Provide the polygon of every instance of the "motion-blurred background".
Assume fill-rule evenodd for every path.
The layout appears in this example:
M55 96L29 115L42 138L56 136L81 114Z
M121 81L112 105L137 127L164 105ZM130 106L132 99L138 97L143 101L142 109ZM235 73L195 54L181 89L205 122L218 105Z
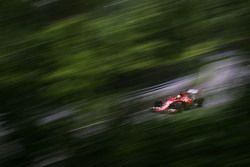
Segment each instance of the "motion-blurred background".
M226 166L250 166L250 127L249 88L250 16L250 1L243 0L52 0L1 0L0 5L0 160L0 167L102 167L149 167ZM205 97L205 107L173 115L150 113L149 108L156 99L165 99L170 95L174 95L187 88L201 88Z

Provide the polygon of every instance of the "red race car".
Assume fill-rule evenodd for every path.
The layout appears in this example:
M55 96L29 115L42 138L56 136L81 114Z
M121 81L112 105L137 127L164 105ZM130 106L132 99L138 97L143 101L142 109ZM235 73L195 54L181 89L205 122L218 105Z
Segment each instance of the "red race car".
M199 90L197 89L188 89L190 90L180 92L177 96L168 98L164 103L161 101L156 101L154 105L154 107L152 107L152 111L155 112L161 112L174 113L189 109L198 107L202 107L203 102L204 100L201 96L201 94Z

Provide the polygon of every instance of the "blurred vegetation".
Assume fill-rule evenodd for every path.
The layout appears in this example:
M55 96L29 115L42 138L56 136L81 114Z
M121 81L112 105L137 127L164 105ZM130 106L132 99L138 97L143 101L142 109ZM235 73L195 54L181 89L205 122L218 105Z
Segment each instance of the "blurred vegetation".
M183 166L207 166L214 162L214 166L239 166L249 164L249 154L246 147L249 136L247 132L249 123L246 105L240 106L244 115L237 115L238 107L228 107L231 112L224 109L213 115L197 118L193 118L194 111L190 113L190 118L182 119L185 115L178 115L175 119L159 122L154 122L133 126L120 126L119 121L114 123L109 131L83 140L77 139L71 135L70 131L83 125L119 115L126 107L116 107L117 101L124 93L144 86L147 82L147 78L140 77L141 73L156 71L190 58L199 56L222 49L231 48L249 52L250 22L250 1L240 0L176 0L112 0L20 0L0 1L0 76L1 106L0 116L2 132L9 131L7 135L1 136L0 166L36 166L53 153L70 156L65 160L54 163L50 166ZM42 118L63 111L68 116L46 123L41 123ZM197 68L197 64L188 64L193 68ZM242 101L249 101L248 95ZM204 109L204 113L210 113Z

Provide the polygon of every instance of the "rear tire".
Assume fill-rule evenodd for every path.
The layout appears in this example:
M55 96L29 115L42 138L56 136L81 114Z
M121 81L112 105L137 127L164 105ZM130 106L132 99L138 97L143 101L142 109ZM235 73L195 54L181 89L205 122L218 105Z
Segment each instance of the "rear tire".
M198 105L196 106L198 107L202 107L203 105L204 99L202 98L198 98L200 99L197 99L193 102Z

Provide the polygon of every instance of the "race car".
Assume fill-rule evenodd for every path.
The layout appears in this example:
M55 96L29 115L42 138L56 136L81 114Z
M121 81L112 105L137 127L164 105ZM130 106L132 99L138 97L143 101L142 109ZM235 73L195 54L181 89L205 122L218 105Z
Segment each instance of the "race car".
M152 109L153 112L157 112L162 113L162 112L173 113L179 112L193 108L202 107L202 106L204 99L201 95L201 92L197 89L189 89L185 91L182 91L177 95L173 97L168 98L164 103L161 101L156 101Z

